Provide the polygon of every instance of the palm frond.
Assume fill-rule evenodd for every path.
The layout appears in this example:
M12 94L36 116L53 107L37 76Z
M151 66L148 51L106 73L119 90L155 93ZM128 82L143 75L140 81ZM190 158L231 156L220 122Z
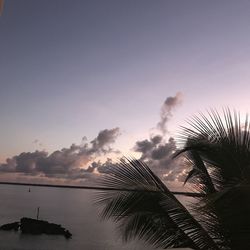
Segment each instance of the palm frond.
M168 248L183 247L190 247L194 249L219 249L214 241L210 236L181 203L176 198L157 176L153 173L145 163L134 159L128 159L122 162L112 169L110 174L103 177L100 183L103 187L107 187L117 189L116 191L103 191L98 193L96 204L103 206L101 216L104 218L111 218L118 223L119 227L123 234L125 240L135 237L138 237L147 241L156 247Z
M173 159L174 158L186 152L186 167L187 167L191 168L184 182L185 186L186 182L192 180L192 183L195 184L195 189L199 192L205 194L207 194L216 192L216 190L213 182L203 161L202 157L201 157L197 148L200 149L201 144L197 145L197 141L192 140L188 138L184 149L178 151L173 155Z
M230 111L228 108L223 110L222 116L215 110L208 111L208 116L201 114L188 121L191 128L184 127L180 139L184 144L183 148L175 154L177 155L183 155L192 163L192 167L187 177L187 180L194 180L194 182L200 184L207 191L205 196L197 199L200 201L193 206L194 212L198 213L200 222L206 230L210 231L213 238L217 240L218 245L223 249L246 249L250 248L250 244L248 238L250 234L250 221L247 216L250 212L250 194L250 190L249 186L250 182L250 123L247 114L243 121L239 113ZM214 190L211 189L213 184Z
M249 217L250 211L250 187L248 183L247 185L243 184L237 186L228 188L224 190L225 191L215 195L214 200L210 200L210 203L207 204L212 206L210 207L217 212L217 216L220 220L220 225L224 227L228 240L228 244L230 247L230 249L250 249L250 243L249 239L250 231L250 221Z
M183 127L183 131L180 137L180 140L185 142L183 149L176 154L178 155L188 151L187 157L191 160L194 160L194 156L192 152L196 152L196 156L200 156L205 165L205 169L201 164L195 164L199 168L200 172L195 171L204 175L204 171L206 168L209 173L207 176L207 181L214 184L217 188L221 189L225 186L230 185L232 186L242 181L246 176L250 176L250 129L250 124L247 115L242 123L239 113L232 112L228 109L224 109L222 119L216 110L212 110L208 113L208 118L204 114L200 114L200 118L196 116L188 122L191 128ZM211 179L211 182L208 177L209 175Z

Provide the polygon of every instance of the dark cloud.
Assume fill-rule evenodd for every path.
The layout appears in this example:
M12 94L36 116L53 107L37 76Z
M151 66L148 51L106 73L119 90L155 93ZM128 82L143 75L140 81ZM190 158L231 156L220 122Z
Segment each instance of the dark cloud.
M111 158L107 158L107 159L104 163L98 162L97 168L96 168L99 173L104 174L108 174L112 171L111 170L116 164L117 163L113 162Z
M141 140L136 142L133 149L137 152L141 153L141 160L145 161L160 178L170 181L178 179L179 180L183 179L184 173L184 169L183 158L173 159L173 155L177 148L175 139L171 137L165 139L167 135L167 124L173 115L173 110L181 103L182 99L182 94L179 92L174 96L167 97L161 108L161 116L160 122L156 125L159 130L159 134L152 136L148 139Z
M163 159L165 157L171 157L173 153L176 149L176 145L174 139L171 137L170 137L167 143L159 144L156 143L155 145L159 145L154 148L153 149L151 153L152 159L157 160Z
M99 166L96 162L89 163L98 156L105 155L111 152L116 152L111 148L111 144L115 142L116 138L120 135L120 128L109 129L107 129L100 131L96 138L89 143L86 142L86 138L83 138L81 145L72 144L69 148L65 148L55 151L49 155L46 151L24 152L6 160L6 163L0 165L0 171L7 173L20 173L32 176L42 176L52 178L66 178L71 179L84 178L93 172Z
M166 127L167 123L172 116L173 115L172 112L176 106L178 106L182 101L182 94L183 93L179 92L173 97L171 96L166 98L166 99L162 106L161 111L161 119L157 126L161 131L164 135L165 134L167 133L167 129Z
M158 135L151 137L151 141L155 144L159 144L162 140L163 139L162 136Z
M137 152L141 152L142 154L141 159L143 159L147 157L148 153L150 153L153 147L154 147L154 143L150 140L146 139L145 140L139 141L137 141L135 146L134 149Z
M112 150L109 146L110 144L115 142L116 138L120 135L120 130L118 127L110 130L106 129L99 132L98 136L92 141L91 142L92 146L92 150L96 152L102 152L106 153L112 151Z
M177 159L173 159L173 154L176 150L176 144L175 140L171 137L166 141L159 135L141 141L137 141L135 145L134 150L141 153L141 160L145 161L160 178L169 181L176 180L180 180L183 178L184 170L183 159L179 158Z

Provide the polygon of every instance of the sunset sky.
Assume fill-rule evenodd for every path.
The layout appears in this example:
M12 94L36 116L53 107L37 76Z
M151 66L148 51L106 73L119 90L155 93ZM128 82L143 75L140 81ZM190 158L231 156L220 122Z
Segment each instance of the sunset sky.
M185 118L211 107L218 108L228 106L244 112L249 111L250 105L250 55L250 1L212 0L208 1L190 0L63 0L6 0L0 20L0 114L1 120L0 139L0 170L5 179L15 175L56 178L61 175L66 179L78 179L80 167L87 169L83 176L105 167L91 165L98 157L105 160L111 152L112 157L118 157L118 150L122 154L145 153L145 159L154 151L143 151L142 143L155 143L149 150L161 149L174 148L171 136L175 137L179 126L185 124ZM156 143L152 138L159 134L162 140ZM169 161L156 158L158 165ZM159 125L165 119L163 128Z

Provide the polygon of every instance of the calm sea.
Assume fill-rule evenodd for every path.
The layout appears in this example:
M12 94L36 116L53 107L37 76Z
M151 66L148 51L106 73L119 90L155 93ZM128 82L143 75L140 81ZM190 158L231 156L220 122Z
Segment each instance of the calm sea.
M138 250L143 249L148 250L153 248L146 245L142 242L133 241L128 244L124 244L116 232L113 222L101 221L98 215L98 209L93 205L94 195L94 191L90 190L44 187L30 187L31 192L28 192L29 187L25 186L0 185L0 225L16 221L23 217L29 217L36 218L37 207L40 207L40 214L39 219L47 220L54 223L60 224L71 232L73 235L72 239L67 240L62 236L55 236L41 235L37 236L29 235L24 235L14 232L8 232L0 231L0 250L84 250L115 250L119 249L126 250Z

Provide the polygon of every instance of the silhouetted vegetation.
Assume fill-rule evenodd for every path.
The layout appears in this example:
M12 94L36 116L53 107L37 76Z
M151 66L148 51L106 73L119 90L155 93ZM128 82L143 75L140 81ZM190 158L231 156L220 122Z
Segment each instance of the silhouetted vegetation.
M184 157L188 174L184 183L190 182L195 190L201 196L196 196L191 206L187 208L175 197L167 187L144 162L133 159L126 159L112 169L110 174L103 176L101 183L103 187L117 189L116 191L108 190L100 191L97 196L97 203L103 207L101 215L105 219L111 218L116 222L125 240L138 237L157 247L166 248L189 247L195 249L250 249L250 185L250 124L247 115L242 123L239 113L225 109L221 117L216 110L211 110L207 116L201 114L188 121L190 127L183 127L179 140L182 144L182 148L172 157Z

